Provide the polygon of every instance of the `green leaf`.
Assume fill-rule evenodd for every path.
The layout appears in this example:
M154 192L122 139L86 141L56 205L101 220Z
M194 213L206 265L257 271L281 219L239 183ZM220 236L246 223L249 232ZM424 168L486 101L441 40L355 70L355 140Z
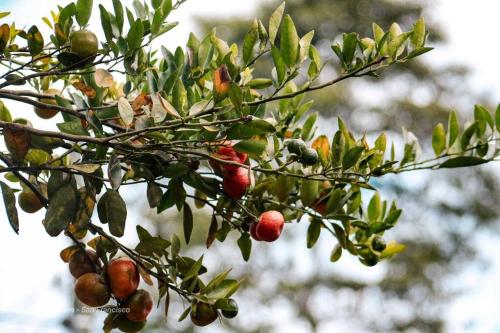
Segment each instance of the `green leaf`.
M93 4L93 0L78 0L76 4L76 19L78 24L82 27L86 25L88 23L91 16Z
M300 197L301 201L304 206L312 206L318 197L319 191L319 185L320 183L318 181L314 180L305 179L302 183L300 191Z
M274 42L276 38L278 30L282 20L285 8L286 3L284 1L273 13L270 18L269 25L269 39L272 45Z
M314 126L317 120L318 114L319 113L315 112L307 118L304 124L301 132L301 136L304 141L306 141L310 139L312 135Z
M26 155L25 160L29 162L31 166L38 166L44 164L52 159L52 157L50 154L43 150L37 149L30 149Z
M434 129L432 137L432 146L436 156L438 156L443 152L446 147L446 131L444 125L440 122Z
M390 56L394 59L395 59L403 52L405 43L411 35L411 32L405 32L390 40L388 44L388 51Z
M237 84L233 82L230 89L229 90L228 94L230 99L234 106L237 112L241 113L242 109L243 99L243 93L241 87Z
M81 122L79 119L77 120L61 123L56 124L56 125L61 132L76 135L81 135L88 136L89 134L87 130L82 127Z
M193 228L193 216L192 211L190 207L187 203L184 203L183 214L183 227L186 244L189 244L190 241Z
M0 12L0 19L5 17L11 14L9 13L11 12Z
M142 21L139 19L137 19L130 28L130 29L127 36L127 41L129 49L129 52L133 52L141 47L144 33L144 27Z
M147 191L147 198L150 208L154 208L158 206L160 202L163 195L163 192L160 186L153 182L149 182L148 184Z
M372 26L374 39L377 44L381 41L385 34L384 30L378 25L375 23L373 23Z
M9 110L8 109L2 101L0 101L0 120L6 122L12 122L12 117Z
M160 7L162 15L162 18L164 21L171 12L173 8L172 0L163 0L161 3L161 7Z
M343 39L342 55L345 62L348 65L353 61L356 50L356 49L358 42L358 37L356 33L353 32L348 34L344 34Z
M382 205L379 193L377 191L373 196L369 203L368 208L368 220L372 223L377 222L379 219L381 215L382 211Z
M342 252L342 247L338 245L333 249L333 250L330 257L330 261L332 262L336 262L341 258Z
M262 78L257 78L249 81L247 84L248 87L259 90L260 89L264 89L270 87L273 83L274 82L270 79Z
M476 132L478 127L478 122L476 121L470 125L464 132L461 139L461 144L462 150L466 150L470 143L470 141Z
M385 220L384 219L384 224L389 225L395 225L401 215L402 211L401 209L396 209L391 211L390 211Z
M313 219L309 225L307 233L307 248L312 248L316 243L319 238L321 230L321 223L318 219Z
M415 22L411 38L411 42L414 47L417 48L423 47L425 43L426 34L426 30L424 18L421 18Z
M250 257L251 254L252 242L248 233L243 233L239 239L238 239L237 243L240 249L244 261L248 261Z
M246 139L256 135L263 135L276 132L276 130L274 126L268 122L260 119L256 119L249 122L234 125L227 129L226 133L228 139Z
M360 158L365 148L361 147L354 147L352 148L346 152L343 158L342 165L344 170L348 170L356 164Z
M305 35L301 38L299 43L300 47L300 51L299 60L301 62L306 60L309 56L311 47L311 43L315 33L314 29Z
M448 147L451 147L455 142L459 135L459 124L458 119L456 114L453 110L449 115L448 126Z
M342 193L341 189L337 188L332 191L331 192L325 207L325 214L335 213L336 212L341 208L340 204L342 200Z
M286 65L283 59L281 51L276 47L272 45L271 52L271 53L276 70L277 77L278 81L278 83L282 83L284 81L286 72Z
M299 38L294 24L292 19L289 15L285 15L281 29L281 33L280 50L284 61L289 68L293 68L297 63L299 55Z
M497 107L495 114L495 123L497 131L500 133L500 103Z
M266 143L265 141L257 140L243 140L234 145L234 149L239 152L243 153L247 153L255 155L260 155L265 151L266 147Z
M438 168L456 168L473 166L482 164L490 162L488 160L477 157L471 156L461 156L459 157L449 159L441 164Z
M1 190L7 217L12 228L16 234L19 234L19 223L18 214L16 206L16 199L13 191L8 185L3 182L0 182Z
M416 49L409 53L405 58L407 60L414 58L434 50L434 48L430 47L422 47L417 49Z
M109 230L111 234L117 237L122 237L124 233L127 215L127 209L126 205L124 201L118 192L113 190L108 190L100 199L97 207L99 219L100 219L102 223L109 223Z
M54 237L58 236L61 232L65 230L69 223L72 222L76 208L76 192L71 184L67 184L58 189L53 195L48 208L46 212L45 219L43 223L47 233L51 236Z
M246 34L244 38L243 45L243 60L246 65L252 59L254 52L254 47L259 37L258 30L258 22L259 21L255 20L254 21L251 28Z
M239 287L240 283L239 281L230 279L225 279L220 285L207 295L208 298L214 299L229 298L235 292L236 292Z
M202 267L204 256L202 255L197 261L193 263L189 270L184 274L183 281L186 281L194 277L198 276Z
M110 15L103 5L99 5L101 23L107 42L111 42L113 38L113 29L111 23Z
M113 0L113 4L115 16L115 21L117 26L120 33L121 34L123 30L124 20L124 11L122 3L121 5L121 0Z

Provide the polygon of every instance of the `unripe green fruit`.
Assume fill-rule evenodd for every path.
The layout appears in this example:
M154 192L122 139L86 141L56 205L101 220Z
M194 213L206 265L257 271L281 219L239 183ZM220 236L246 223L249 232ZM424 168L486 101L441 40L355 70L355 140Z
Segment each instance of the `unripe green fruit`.
M221 309L221 312L224 317L230 319L236 317L238 313L239 308L237 303L236 301L232 299L228 299L226 304L225 304L223 309Z
M303 164L308 166L317 164L319 159L319 156L316 150L310 148L305 150L300 158L300 162Z
M304 152L307 148L306 144L302 140L298 139L290 139L285 143L287 147L289 152L295 154L300 157Z
M70 49L71 53L75 54L83 58L87 58L96 55L98 50L98 40L95 34L88 30L83 29L83 30L76 31L71 35L70 40Z
M24 211L28 213L34 213L40 210L43 206L38 197L31 191L24 191L19 194L18 201L20 208Z

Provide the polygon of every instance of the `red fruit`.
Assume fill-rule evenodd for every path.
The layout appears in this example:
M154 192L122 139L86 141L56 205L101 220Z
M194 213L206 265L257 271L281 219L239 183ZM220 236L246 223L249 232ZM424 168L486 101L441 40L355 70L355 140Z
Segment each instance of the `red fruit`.
M273 242L279 238L283 229L285 221L283 216L280 212L276 211L267 211L260 215L258 223L256 227L256 233L259 238L264 241L269 242Z
M87 273L78 278L75 283L74 290L77 297L81 302L89 306L93 307L97 307L105 305L109 300L111 295L107 286L99 275L95 273Z
M126 315L129 320L136 322L142 322L146 320L153 307L153 300L150 294L146 291L141 289L136 291L130 298L125 305L127 309Z
M252 223L251 227L250 228L250 232L251 236L254 240L261 241L262 239L258 236L256 231L257 225L257 223Z
M242 198L250 185L250 180L247 168L238 168L235 172L231 173L225 175L223 181L223 188L227 195L233 199L237 200Z
M220 148L216 153L211 156L223 160L231 161L243 164L248 160L248 154L240 153L234 150L233 146L225 146ZM210 158L209 163L216 173L223 175L223 174L228 173L235 172L240 167L236 165L227 164L211 159Z
M135 263L131 260L127 258L119 258L114 260L113 260L108 264L107 271L108 280L112 294L119 299L126 299L136 291L139 284L140 275L137 267Z

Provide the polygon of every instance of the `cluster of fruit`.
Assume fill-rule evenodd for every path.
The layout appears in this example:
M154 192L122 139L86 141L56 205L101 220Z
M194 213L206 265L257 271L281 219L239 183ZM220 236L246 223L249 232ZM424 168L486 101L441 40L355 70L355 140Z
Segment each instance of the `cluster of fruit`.
M288 151L296 156L299 162L306 166L316 165L319 161L319 157L317 151L312 148L308 148L304 141L299 139L290 139L285 142L285 144L287 147Z
M246 163L248 159L248 154L237 152L231 144L218 149L216 153L211 155L209 162L215 173L220 174L223 178L223 188L228 196L235 200L241 199L249 188L251 183L251 172L247 168L237 165ZM284 227L285 220L282 214L276 211L268 211L261 214L258 221L252 224L250 230L252 236L255 240L260 241L272 242L278 239ZM233 164L226 162L236 162Z
M126 333L138 332L143 329L147 322L147 318L151 311L153 306L153 300L150 294L146 290L138 289L140 278L139 270L135 263L131 260L127 258L118 258L111 261L103 267L102 263L94 251L90 250L78 250L73 253L69 259L69 269L71 273L76 279L74 290L77 297L83 304L92 307L102 307L106 305L113 296L116 299L121 311L116 311L111 323L112 328L116 328Z
M250 173L246 167L239 166L245 164L248 160L248 154L237 152L231 145L220 147L217 152L210 157L212 157L209 162L215 173L223 177L223 188L226 194L234 200L238 200L242 198L251 184Z

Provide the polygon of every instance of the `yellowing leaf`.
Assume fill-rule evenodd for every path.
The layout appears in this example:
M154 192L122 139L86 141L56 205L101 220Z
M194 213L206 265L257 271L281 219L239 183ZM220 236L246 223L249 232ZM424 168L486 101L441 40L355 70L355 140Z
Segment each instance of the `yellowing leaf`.
M118 108L120 116L126 126L128 127L133 123L134 117L134 112L130 104L126 98L123 97L119 99L118 104Z
M94 74L95 79L97 86L105 88L113 87L114 79L111 73L104 69L97 69Z

